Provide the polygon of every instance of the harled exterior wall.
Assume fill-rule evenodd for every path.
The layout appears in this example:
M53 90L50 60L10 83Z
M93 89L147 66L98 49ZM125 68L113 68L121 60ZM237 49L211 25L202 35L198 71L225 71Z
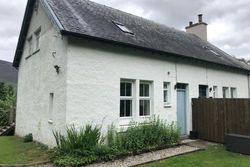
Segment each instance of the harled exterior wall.
M175 88L176 83L183 83L188 84L187 89L187 133L192 129L191 120L191 99L199 97L199 85L208 85L209 87L218 86L218 97L222 99L222 87L233 87L237 88L237 97L242 98L248 98L248 79L247 74L233 72L222 69L214 69L209 67L205 64L190 63L168 59L162 55L153 54L148 52L137 51L134 49L124 48L101 43L84 40L70 40L68 51L68 69L67 82L67 112L66 116L67 124L72 124L80 126L91 123L102 125L104 132L109 124L114 123L117 128L125 127L130 121L142 121L147 118L139 116L139 100L135 97L135 106L133 110L133 118L119 118L120 106L120 79L126 79L133 80L135 84L135 93L139 95L139 81L152 81L152 108L151 115L155 115L170 122L177 122L176 92ZM163 82L171 82L171 102L170 106L164 106L163 99ZM209 97L213 96L213 92L209 92Z
M55 141L52 132L54 130L61 130L65 129L66 117L65 119L66 103L66 69L67 39L61 37L43 9L42 5L40 3L38 12L34 12L31 22L27 37L27 39L32 36L32 40L33 48L35 48L35 37L34 33L41 25L40 51L33 50L33 54L29 55L27 42L25 43L24 50L20 64L18 78L19 78L16 117L16 135L20 136L24 136L32 132L34 140L35 140L51 146L55 145ZM49 108L50 93L54 93L53 112L50 114ZM54 65L62 67L57 75ZM52 124L47 121L52 120Z

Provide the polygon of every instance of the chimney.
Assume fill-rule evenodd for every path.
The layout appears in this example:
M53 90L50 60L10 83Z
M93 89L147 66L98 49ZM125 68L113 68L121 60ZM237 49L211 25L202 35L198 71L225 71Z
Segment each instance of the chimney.
M203 40L207 40L207 23L203 22L202 14L199 14L198 17L198 22L194 24L193 23L192 21L189 22L189 26L186 27L186 32L192 34L196 35L197 36Z

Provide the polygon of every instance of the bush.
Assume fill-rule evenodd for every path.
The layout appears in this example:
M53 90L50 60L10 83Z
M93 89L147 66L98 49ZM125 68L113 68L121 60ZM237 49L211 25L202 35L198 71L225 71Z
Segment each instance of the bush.
M5 126L9 124L9 120L10 110L15 111L16 101L16 92L15 88L11 85L8 85L3 82L0 82L0 126ZM14 113L13 113L14 115L16 114Z
M132 125L125 131L118 132L113 124L109 126L106 138L107 142L107 145L103 144L104 138L101 137L101 128L88 125L84 128L82 128L78 131L74 126L66 129L66 136L61 135L59 132L53 132L56 140L57 145L54 149L50 150L49 156L53 159L55 164L61 166L79 166L84 165L98 161L108 161L113 160L120 156L124 155L133 154L138 154L147 151L171 145L171 144L179 142L180 130L173 124L167 125L162 121L158 118L154 118L141 124Z
M66 137L65 137L61 134L58 132L53 132L54 136L56 140L57 145L60 150L64 152L73 152L77 149L86 150L88 150L93 147L98 145L100 141L101 143L103 140L101 137L101 129L97 127L93 127L90 125L88 125L84 128L80 128L79 132L74 126L66 129Z
M143 122L142 124L138 124L133 126L132 125L124 132L116 132L113 127L110 127L108 131L108 136L107 138L109 146L111 146L115 145L118 149L119 150L134 154L138 154L143 152L146 151L174 144L174 143L178 143L180 139L180 131L173 123L167 126L165 122L164 122L158 118L152 118L151 120ZM115 136L116 137L111 137L111 136Z
M33 140L33 137L31 133L29 134L24 137L24 141L25 143L30 142L34 141Z

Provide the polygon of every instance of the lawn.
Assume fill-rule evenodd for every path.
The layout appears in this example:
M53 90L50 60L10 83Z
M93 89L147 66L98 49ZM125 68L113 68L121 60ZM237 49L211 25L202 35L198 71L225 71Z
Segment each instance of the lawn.
M48 160L47 149L46 147L32 142L28 143L24 143L22 138L20 138L13 136L2 136L4 137L0 137L0 164L26 164L40 162L46 161Z
M193 153L175 157L165 160L150 164L142 166L140 167L249 167L250 165L250 156L247 156L226 151L223 147L214 146L207 149L208 150Z

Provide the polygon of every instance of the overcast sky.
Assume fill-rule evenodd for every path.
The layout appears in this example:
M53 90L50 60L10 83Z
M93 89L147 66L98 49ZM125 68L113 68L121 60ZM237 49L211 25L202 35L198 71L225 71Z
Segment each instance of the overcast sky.
M178 29L184 30L184 27L187 26L189 21L197 22L197 14L201 13L204 14L204 21L208 23L208 40L212 43L233 56L250 59L250 0L93 0L95 1L139 16L159 22ZM13 61L14 55L19 34L27 0L0 0L0 59L9 61Z

